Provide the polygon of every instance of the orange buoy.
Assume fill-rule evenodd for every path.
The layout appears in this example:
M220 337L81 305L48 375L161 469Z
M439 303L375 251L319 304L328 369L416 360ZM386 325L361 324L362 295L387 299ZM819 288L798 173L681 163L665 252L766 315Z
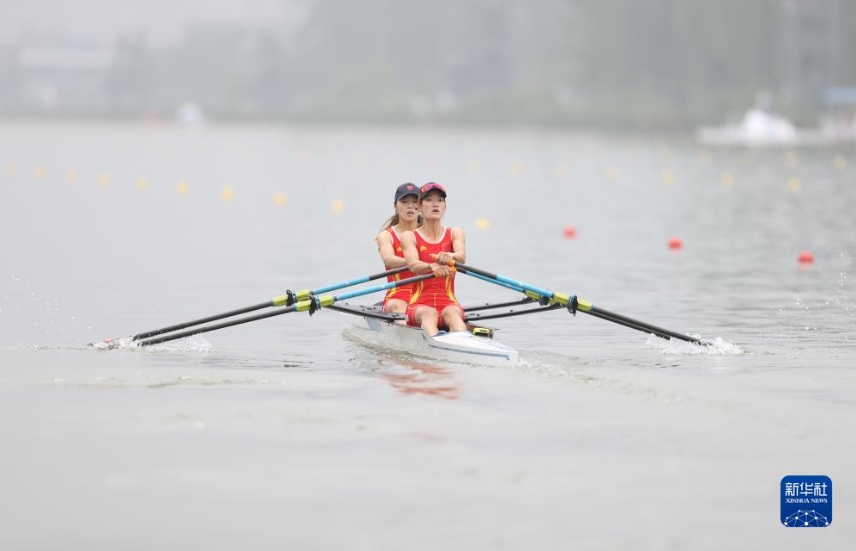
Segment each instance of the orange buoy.
M679 250L682 248L683 244L681 238L677 237L673 237L669 239L668 244L669 249L674 250Z
M572 226L566 226L563 230L563 236L567 239L571 239L575 238L577 234L577 230Z
M814 256L809 250L805 250L799 253L798 260L799 264L810 264L814 262Z

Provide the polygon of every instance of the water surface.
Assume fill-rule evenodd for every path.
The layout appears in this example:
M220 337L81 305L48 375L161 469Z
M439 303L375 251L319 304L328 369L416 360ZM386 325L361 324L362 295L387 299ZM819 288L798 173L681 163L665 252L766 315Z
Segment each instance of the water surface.
M856 247L854 151L818 149L756 151L703 149L683 138L533 131L217 126L198 128L103 124L5 123L0 130L0 398L2 547L10 549L557 549L570 545L590 549L842 548L856 537L853 488L856 286L851 278ZM513 369L444 364L351 343L338 313L289 314L149 349L92 350L85 345L264 301L289 289L313 288L381 271L372 237L392 210L392 192L402 181L441 181L449 191L447 221L466 230L469 264L545 288L576 295L603 308L717 342L709 348L664 341L582 314L560 311L495 321L498 339L521 350L521 364ZM779 526L779 480L789 474L828 474L836 488L833 526L824 530L790 530ZM517 299L513 292L458 275L458 295L464 304ZM802 250L813 252L814 264L796 262ZM672 236L684 242L680 251L667 248ZM573 240L562 237L566 225L578 230Z

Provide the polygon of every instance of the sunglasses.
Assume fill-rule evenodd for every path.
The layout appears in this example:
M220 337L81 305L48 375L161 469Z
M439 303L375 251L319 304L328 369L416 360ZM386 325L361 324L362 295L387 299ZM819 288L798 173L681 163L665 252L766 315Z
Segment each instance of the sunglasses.
M424 185L420 189L420 195L424 196L427 193L432 190L436 190L441 191L445 196L446 192L444 187L437 183L431 182Z

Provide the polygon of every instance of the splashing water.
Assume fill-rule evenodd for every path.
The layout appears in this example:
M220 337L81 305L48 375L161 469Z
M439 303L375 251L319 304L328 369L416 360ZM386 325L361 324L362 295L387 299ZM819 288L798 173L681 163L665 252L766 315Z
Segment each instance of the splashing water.
M150 350L154 352L171 352L188 353L209 352L212 348L211 343L202 337L197 335L165 343L144 347L140 346L140 341L134 341L132 337L125 337L113 339L108 339L95 343L88 346L101 350L130 349L138 348L142 350Z
M737 355L746 353L743 349L718 337L712 340L704 339L702 345L676 339L666 340L650 334L645 346L662 354L695 355ZM700 335L690 335L695 338L701 338Z

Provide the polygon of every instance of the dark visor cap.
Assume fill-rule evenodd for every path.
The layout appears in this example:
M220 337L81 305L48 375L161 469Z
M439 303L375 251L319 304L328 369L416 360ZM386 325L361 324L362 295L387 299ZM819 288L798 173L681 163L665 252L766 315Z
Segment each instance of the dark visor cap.
M412 183L405 183L397 187L395 194L395 198L394 202L397 202L406 197L411 195L419 198L419 193L418 189L416 185Z

